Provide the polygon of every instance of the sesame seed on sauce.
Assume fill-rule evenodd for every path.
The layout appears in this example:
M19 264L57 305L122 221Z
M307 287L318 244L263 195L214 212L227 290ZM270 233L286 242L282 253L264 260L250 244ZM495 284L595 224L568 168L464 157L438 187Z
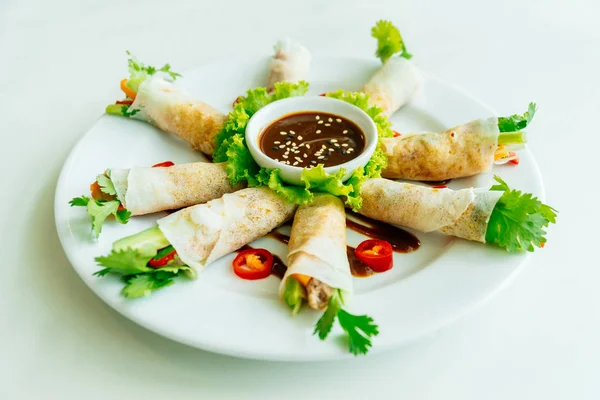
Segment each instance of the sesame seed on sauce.
M312 167L318 164L322 164L326 167L342 164L355 158L362 153L365 147L365 136L356 124L349 120L340 116L328 113L317 113L308 111L287 115L266 127L259 138L260 147L264 154L276 161L288 165L293 165L301 168Z

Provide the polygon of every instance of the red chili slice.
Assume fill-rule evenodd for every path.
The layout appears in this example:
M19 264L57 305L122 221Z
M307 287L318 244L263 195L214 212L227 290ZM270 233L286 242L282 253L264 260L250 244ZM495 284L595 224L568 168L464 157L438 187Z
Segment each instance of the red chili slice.
M318 96L326 96L327 93L323 93Z
M132 105L133 101L134 100L119 100L121 101L116 101L116 104L123 105Z
M393 268L393 251L390 243L382 240L370 239L362 242L355 250L355 254L359 260L367 265L376 272L384 272Z
M437 186L432 186L433 189L443 189L448 187L445 185L435 185Z
M148 266L155 268L163 267L164 266L174 259L177 253L174 249L173 251L162 257L158 259L152 259L148 261Z
M234 273L242 279L253 280L262 279L268 277L271 273L273 262L273 256L267 249L250 249L240 252L232 262Z
M152 166L152 168L163 167L170 167L174 165L176 165L171 161L164 161L166 162L159 163Z
M394 130L393 133L394 131L394 137L397 137L401 136L401 133L398 132Z

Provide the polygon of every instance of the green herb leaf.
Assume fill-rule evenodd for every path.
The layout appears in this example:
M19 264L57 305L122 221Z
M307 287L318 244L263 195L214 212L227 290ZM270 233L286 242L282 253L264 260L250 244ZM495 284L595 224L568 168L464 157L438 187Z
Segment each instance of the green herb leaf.
M335 175L328 174L325 170L323 164L319 164L318 166L310 169L303 169L301 176L301 180L305 182L306 188L314 192L321 192L333 194L335 196L348 196L353 190L352 185L344 184L342 180L346 172L342 167Z
M87 204L87 213L91 216L92 220L92 228L93 234L97 237L100 235L102 228L104 222L108 216L116 214L120 204L119 200L107 201L99 201L91 199Z
M138 60L131 52L127 51L127 55L131 58L128 59L128 66L130 77L131 79L142 78L146 78L154 74L158 71L166 73L174 80L181 75L172 71L170 65L166 64L158 70L155 67L146 65Z
M121 224L127 224L131 216L131 212L125 209L121 210L118 210L114 215L116 220Z
M111 273L115 273L125 275L133 275L143 273L157 271L147 266L148 261L153 258L153 255L142 255L138 250L126 249L127 250L116 251L112 250L110 254L106 256L96 257L95 260L99 266L109 268ZM93 275L97 275L103 272L104 270L100 270ZM107 273L105 271L103 275Z
M116 196L116 191L113 183L111 179L107 175L103 174L99 175L97 175L96 180L98 183L100 187L102 192L111 195Z
M270 169L262 168L256 177L258 185L266 185L272 190L280 195L287 200L295 204L307 204L313 201L314 196L306 187L285 185L281 179L279 173L281 172L277 169Z
M534 117L537 110L537 107L535 103L531 102L528 107L528 111L521 115L515 114L511 116L498 118L498 125L500 132L514 132L522 130L526 128Z
M339 322L342 328L347 332L349 340L349 351L355 355L366 354L372 345L370 338L379 334L378 327L374 322L372 318L366 315L358 316L351 314L341 308L337 313Z
M124 297L131 298L136 298L149 296L154 291L173 284L174 283L173 279L178 274L170 272L166 273L164 272L160 274L156 273L135 275L126 278L126 285L121 292Z
M376 24L371 31L371 36L377 40L376 56L384 63L395 54L400 53L400 56L409 59L413 56L407 52L405 44L401 36L399 29L394 26L390 21L380 20Z
M490 243L503 248L510 252L534 251L534 246L541 247L546 241L544 228L550 224L556 222L557 211L551 207L542 203L535 196L516 190L511 190L507 184L499 177L495 175L495 179L499 184L493 186L491 190L505 191L496 205L491 215L486 232L486 242Z
M130 111L129 110L131 107L124 105L121 108L121 114L126 117L132 117L136 114L142 110L139 109L132 109L134 110Z
M330 299L327 308L319 320L317 322L313 334L318 334L319 340L325 340L328 336L332 328L336 318L343 305L342 298L339 293L339 290L335 290L334 293Z
M76 197L69 201L69 203L71 207L76 206L87 206L88 203L90 199L84 195L80 196L82 197Z

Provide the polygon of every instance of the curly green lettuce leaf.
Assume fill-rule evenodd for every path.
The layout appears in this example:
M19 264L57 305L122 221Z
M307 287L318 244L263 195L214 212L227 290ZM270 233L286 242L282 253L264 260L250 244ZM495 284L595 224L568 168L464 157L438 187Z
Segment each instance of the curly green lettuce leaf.
M359 316L351 314L343 309L343 295L338 288L333 294L329 301L328 306L321 318L317 322L313 334L317 334L321 340L325 340L331 331L337 317L341 327L345 331L348 336L349 342L349 350L353 355L366 354L372 345L370 338L379 334L378 327L370 316L363 315Z
M557 210L544 204L531 194L523 193L517 190L510 189L506 182L496 175L494 179L499 183L490 189L504 192L492 212L486 232L486 242L504 248L510 252L534 251L534 246L543 247L546 241L544 228L551 223L556 223Z
M342 167L336 174L332 175L326 172L322 163L317 166L309 169L304 169L301 174L301 180L305 182L306 189L315 192L320 192L333 194L335 196L348 196L353 190L353 186L342 182L342 180L346 172Z
M258 186L258 183L255 177L259 172L260 168L253 158L245 142L244 136L238 133L231 137L228 142L230 143L226 151L226 154L228 162L226 168L230 182L234 185L240 182L247 181L250 186Z
M360 92L349 92L342 90L338 90L336 91L327 93L326 96L347 102L359 108L369 115L374 122L378 130L379 137L384 138L393 137L394 133L392 129L391 130L392 124L384 113L382 109L374 105L369 105L369 97L367 94Z
M267 186L272 190L280 195L287 200L295 204L307 204L313 201L314 196L306 187L286 185L281 179L279 173L281 172L277 169L273 169L261 168L260 172L256 175L257 185L254 186L264 185Z
M412 56L407 50L401 35L399 29L392 24L392 22L384 20L379 20L371 30L371 36L377 40L376 56L384 63L395 54L400 53L400 57L408 59L412 58Z
M529 124L532 120L535 115L537 108L536 104L530 101L527 111L522 115L515 114L511 116L498 118L498 125L500 132L516 132L525 129Z

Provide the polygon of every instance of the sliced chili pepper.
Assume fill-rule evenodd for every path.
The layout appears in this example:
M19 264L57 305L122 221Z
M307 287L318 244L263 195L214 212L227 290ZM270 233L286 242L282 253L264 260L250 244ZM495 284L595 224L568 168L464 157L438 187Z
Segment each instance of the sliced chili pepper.
M355 254L359 260L367 265L376 272L384 272L391 269L393 266L393 251L390 243L382 240L370 239L362 242L355 250Z
M120 100L115 102L117 103L115 104L122 105L132 105L133 101L131 100Z
M159 251L155 257L148 261L148 267L159 268L164 266L174 259L177 253L173 246L169 246Z
M234 273L242 279L253 280L262 279L268 277L271 273L273 262L273 256L267 249L250 249L240 252L232 262Z
M327 93L322 93L318 96L326 96Z
M448 187L445 185L435 185L437 186L432 186L433 189L443 189Z
M394 137L400 137L401 135L402 134L398 132L394 130L393 129L394 135Z
M171 161L164 161L164 162L153 165L152 168L163 167L170 167L176 165Z

